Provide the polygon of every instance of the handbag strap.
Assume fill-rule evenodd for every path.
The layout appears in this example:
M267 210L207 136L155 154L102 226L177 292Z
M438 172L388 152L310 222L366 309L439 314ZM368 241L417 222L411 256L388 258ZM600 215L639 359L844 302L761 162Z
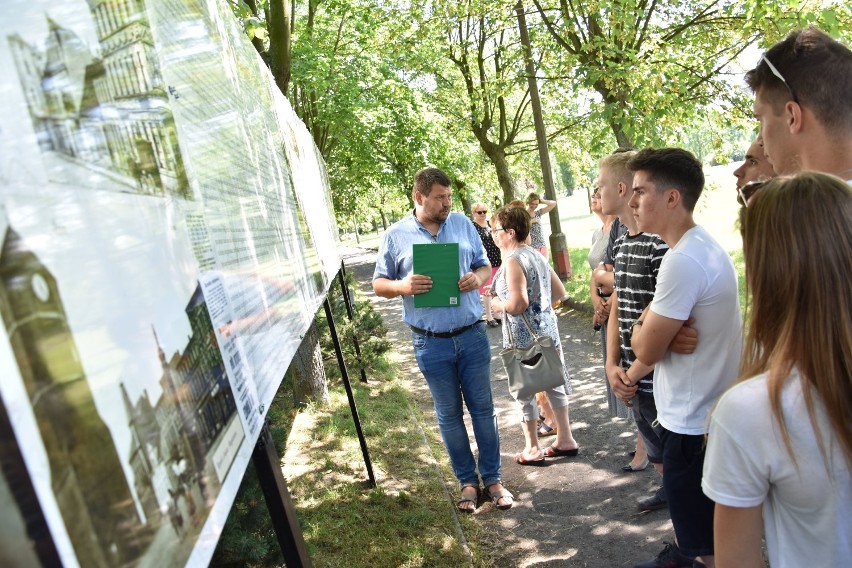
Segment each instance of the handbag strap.
M534 330L527 317L526 310L520 315L527 329L533 337L535 342L538 340L539 336ZM523 249L518 250L510 256L515 258L524 274L525 280L528 278L526 271L523 264L520 259L516 258ZM514 348L516 344L511 329L511 322L507 321L507 330L509 334L510 347Z

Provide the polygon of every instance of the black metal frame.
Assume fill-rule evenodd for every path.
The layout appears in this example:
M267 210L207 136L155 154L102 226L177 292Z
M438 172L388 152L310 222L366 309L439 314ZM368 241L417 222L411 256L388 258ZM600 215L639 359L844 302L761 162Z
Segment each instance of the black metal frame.
M281 469L281 461L266 423L263 427L252 457L260 484L285 563L288 568L308 568L312 566L298 518ZM369 487L376 487L376 482L369 453L357 409L351 384L334 320L330 303L326 295L323 305L342 378L367 471ZM354 315L345 282L345 270L342 263L338 275L348 314L351 320ZM356 338L355 351L360 360L360 351ZM362 382L367 382L363 367L361 371Z

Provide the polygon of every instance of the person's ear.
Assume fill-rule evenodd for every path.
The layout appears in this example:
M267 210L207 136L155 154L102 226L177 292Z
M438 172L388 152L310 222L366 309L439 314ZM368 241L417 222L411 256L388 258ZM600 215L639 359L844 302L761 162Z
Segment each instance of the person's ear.
M801 131L803 127L803 110L800 104L792 101L788 101L785 106L785 113L790 133L797 133Z
M619 197L623 197L627 193L628 189L627 185L620 181L617 184Z
M673 188L667 191L667 197L666 204L668 208L672 209L676 207L681 201L681 194L679 190Z
M415 191L414 194L414 201L416 205L422 205L423 198L423 194L419 191Z

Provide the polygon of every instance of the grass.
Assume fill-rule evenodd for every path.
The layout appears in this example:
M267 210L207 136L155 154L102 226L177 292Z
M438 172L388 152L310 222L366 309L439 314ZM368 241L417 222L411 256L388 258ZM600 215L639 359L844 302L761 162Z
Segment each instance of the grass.
M570 248L570 254L572 273L572 277L564 283L568 295L577 303L587 305L591 312L591 305L589 291L591 272L587 259L589 248Z
M395 368L389 367L385 375L377 380L372 376L370 385L354 384L353 388L379 487L370 489L366 483L366 471L345 395L340 385L332 386L331 404L323 408L311 407L299 416L303 429L295 443L306 458L305 467L289 482L313 562L319 567L390 566L418 567L471 564L471 558L460 543L454 516L438 471L433 455L412 415L417 413L408 392L399 382ZM440 444L440 440L432 440L431 447ZM440 459L444 455L435 450L435 456Z
M408 375L382 354L373 358L368 370L369 384L360 383L352 357L347 358L353 392L379 487L371 488L348 402L333 355L325 360L330 398L328 405L312 404L297 410L294 406L291 380L286 378L270 407L268 416L285 475L313 565L319 568L385 566L413 567L462 566L490 566L488 540L494 540L477 523L464 516L457 518L447 491L454 496L456 487L445 487L443 480L454 478L436 426L421 428L420 424L432 424L423 418L410 387L399 379ZM210 566L226 567L251 566L284 566L253 469L249 466ZM380 352L383 326L368 313L362 321L373 342L362 342L362 350L373 343ZM357 310L372 311L369 302L361 302ZM465 528L462 537L459 524Z
M490 544L500 539L473 519L463 516L457 520L447 490L454 496L456 487L445 487L443 479L454 479L436 426L421 429L419 424L427 424L421 413L430 410L419 407L397 364L381 356L368 370L369 385L357 382L357 371L351 357L347 359L356 402L379 486L370 489L348 402L333 357L326 361L331 401L327 406L312 405L298 410L293 407L292 387L286 379L270 409L269 418L279 454L285 457L285 472L313 564L318 567L370 567L491 566ZM249 467L210 566L284 566L253 470ZM598 221L588 215L580 215L563 229L575 239L569 243L573 277L565 284L567 292L579 305L589 305L589 284L588 247L582 247ZM739 277L741 303L744 307L743 256L733 243L731 255ZM381 339L381 321L372 320L374 340ZM337 316L339 334L347 336L345 319ZM378 238L362 239L362 245L377 246ZM719 226L726 226L728 215L719 213ZM467 548L459 535L457 522L463 527Z

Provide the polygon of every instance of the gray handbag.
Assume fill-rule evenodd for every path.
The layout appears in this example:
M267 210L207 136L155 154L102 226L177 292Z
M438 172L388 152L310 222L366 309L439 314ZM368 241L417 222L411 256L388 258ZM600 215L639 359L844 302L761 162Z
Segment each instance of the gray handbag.
M549 336L536 334L524 313L522 316L524 323L533 337L533 341L528 348L517 348L508 320L506 323L510 344L499 353L508 377L508 389L513 398L520 401L526 401L533 397L536 393L561 386L565 384L565 375L562 361L558 353L553 339Z

